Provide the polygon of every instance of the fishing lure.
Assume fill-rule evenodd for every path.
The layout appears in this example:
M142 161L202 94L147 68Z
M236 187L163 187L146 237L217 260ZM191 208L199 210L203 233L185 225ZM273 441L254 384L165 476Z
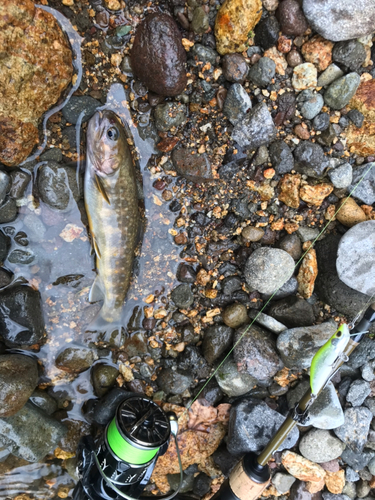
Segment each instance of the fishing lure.
M334 373L336 362L343 357L343 353L349 341L350 337L349 328L347 324L342 324L326 343L317 351L312 361L310 371L310 384L312 396L316 397L324 386Z

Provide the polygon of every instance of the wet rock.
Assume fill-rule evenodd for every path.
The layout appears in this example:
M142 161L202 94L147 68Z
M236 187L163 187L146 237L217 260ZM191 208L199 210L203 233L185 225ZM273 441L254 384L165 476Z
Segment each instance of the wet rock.
M62 114L66 121L72 124L76 124L81 113L84 112L82 119L82 123L88 121L93 115L98 107L102 106L101 102L89 96L83 95L85 96L72 96L68 102L62 110Z
M352 179L353 175L352 166L348 163L344 163L336 168L328 172L328 175L332 183L335 187L339 189L348 187L352 183Z
M280 3L278 8L276 12L276 15L280 23L281 31L286 35L301 35L307 30L308 26L306 19L299 3L297 0L285 0Z
M263 57L255 64L250 68L248 76L252 83L259 87L266 87L271 81L274 78L276 66L273 60L267 57Z
M95 393L99 398L103 396L111 389L114 384L119 373L118 369L116 367L100 363L98 363L93 366L91 373L92 381Z
M252 107L251 101L249 95L245 90L240 83L234 83L229 89L224 103L223 110L223 114L228 118L230 122L234 125L243 119L246 114Z
M256 290L262 293L272 293L284 284L291 276L294 270L294 262L291 256L286 252L282 250L273 248L263 247L254 251L247 261L244 272L245 278L249 286L252 290Z
M350 40L336 43L332 54L334 62L342 64L352 71L358 70L364 62L366 58L366 52L365 48L363 44L356 40Z
M360 471L373 459L375 454L373 451L365 450L361 452L356 452L347 447L342 454L341 459L347 464L355 470Z
M344 0L340 2L340 9L337 9L337 4L332 0L321 2L317 0L304 0L303 5L303 11L312 29L328 40L337 41L348 40L360 37L371 33L375 31L375 6L371 0L361 0L355 3L350 0ZM366 12L366 18L362 17L364 12Z
M304 184L299 191L300 198L307 203L311 205L320 206L326 197L330 195L333 190L334 189L332 185L325 183L314 185L313 186Z
M4 172L0 170L0 204L1 206L4 201L9 188L10 182L10 177Z
M187 346L184 350L180 355L178 359L178 366L179 370L183 373L187 373L191 374L195 378L202 379L206 379L209 375L210 371L210 367L205 359L201 354L199 349L194 346Z
M182 493L186 493L192 491L193 486L194 482L194 475L192 474L188 474L184 473L183 480L180 491ZM168 474L167 476L169 485L172 490L176 491L179 486L180 480L180 474Z
M203 354L208 363L212 364L215 361L231 347L234 332L233 329L225 325L219 325L221 324L211 326L204 332L204 336L203 340L202 347Z
M55 449L63 438L67 431L65 426L48 416L41 410L28 402L23 408L14 415L7 418L0 418L0 443L9 449L13 454L30 462L38 462Z
M113 418L116 409L120 402L124 400L128 397L134 396L134 392L129 392L123 389L116 387L105 394L105 396L100 399L94 410L93 419L94 417L94 422L100 425L107 425L109 421Z
M296 480L293 476L290 475L285 473L278 472L273 476L272 481L272 483L275 487L278 492L278 493L283 494L288 493L291 487Z
M327 105L333 109L337 110L341 109L346 106L354 95L360 83L360 76L356 73L349 73L330 84L328 88L324 94L324 100Z
M187 81L185 66L186 62L186 53L183 47L181 34L176 23L171 16L163 13L154 13L148 15L143 22L138 25L131 53L131 63L134 74L152 91L159 95L170 96L174 96L180 94L185 88Z
M341 239L338 248L337 260L336 265L339 278L347 285L351 288L371 296L375 291L374 287L375 277L375 221L365 221L351 228Z
M305 226L301 226L296 232L302 242L313 241L318 236L320 231L316 228L312 228Z
M308 89L303 91L299 94L297 98L297 102L299 106L300 111L303 117L311 121L321 110L324 104L324 101L322 95L311 90Z
M0 211L0 224L3 223L7 223L12 222L16 219L17 215L17 207L16 202L14 199L7 197L4 202L2 206L1 204Z
M268 314L287 326L289 328L293 328L299 326L311 326L315 320L315 316L311 304L304 300L294 296L290 296L272 304L268 312Z
M9 237L7 237L4 233L0 231L0 262L4 262L7 256L10 245L10 242Z
M261 451L278 429L285 419L282 415L268 407L266 403L254 398L245 398L231 408L228 432L227 447L229 452L235 455L240 455L247 452L257 452ZM288 435L281 445L278 451L293 447L297 442L299 435L298 429L295 427Z
M304 457L316 463L324 463L335 459L339 457L346 446L338 439L332 436L329 431L318 429L313 429L303 436L299 445L299 450Z
M331 64L332 60L332 49L334 44L318 35L316 35L302 45L301 51L304 57L306 62L312 63L317 66L318 71L324 71Z
M194 182L204 182L212 179L212 172L210 163L206 155L193 154L193 151L186 148L181 148L172 152L172 162L178 174Z
M263 145L264 146L260 146L253 160L253 165L258 166L268 162L269 160L269 156L267 147Z
M348 392L346 396L346 400L351 403L353 407L361 406L366 398L371 394L371 388L369 383L363 380L355 380L351 385Z
M354 124L357 128L361 128L363 124L364 120L364 116L361 112L356 109L351 109L348 113L347 115L348 117Z
M300 91L305 89L314 88L317 86L317 70L315 66L311 63L304 63L295 67L293 73L292 83L293 87L296 91Z
M278 334L287 329L287 327L270 316L267 315L261 312L256 311L254 310L250 310L249 313L249 317L255 320L255 322L275 333Z
M63 166L56 162L52 161L48 161L39 168L37 178L37 184L41 200L51 207L59 210L63 210L67 208L71 199L74 198L77 202L80 197L80 192L77 183L75 170L69 167Z
M2 268L0 268L0 288L3 288L7 286L11 283L12 279L12 275L4 269Z
M255 242L261 240L265 233L264 232L261 228L254 227L250 226L247 226L242 230L241 235L242 237L245 242Z
M226 325L231 328L237 328L243 324L248 321L247 310L246 306L237 302L226 307L222 315L223 320Z
M266 382L278 372L284 365L276 352L273 342L268 337L266 332L258 326L253 324L251 327L245 326L236 331L234 339L234 346L233 356L238 368L239 372L246 372L258 380Z
M187 264L183 263L181 263L178 268L176 276L178 280L179 281L185 283L194 283L196 278L196 273L193 267Z
M334 431L337 437L353 451L358 453L362 451L366 443L370 424L373 417L372 413L368 408L360 407L346 409L344 413L345 417L345 421L343 425L335 429Z
M215 66L217 57L218 57L218 53L213 49L200 44L195 44L190 50L190 51L193 55L197 57L198 61L207 62L208 62L212 65L210 66Z
M42 339L44 335L44 323L41 305L41 300L39 292L25 285L16 285L5 289L0 295L0 300L3 307L0 310L0 333L5 343L8 347L14 347L24 345L28 346L39 343Z
M194 478L193 489L193 493L199 497L200 499L210 491L212 479L204 473L200 473Z
M319 178L323 177L325 169L327 165L322 147L319 145L310 141L301 141L299 145L295 149L293 153L295 161L295 169L299 172L314 178Z
M265 103L259 103L240 121L235 125L232 135L232 139L239 144L239 146L249 149L253 149L265 144L267 144L273 140L276 134L276 129L269 111Z
M248 72L248 66L244 57L240 54L232 53L234 54L228 54L223 57L222 64L223 74L224 78L230 82L238 83L242 84L245 80Z
M57 409L57 404L55 400L45 391L40 389L36 389L30 396L30 402L36 406L49 415L53 414Z
M286 59L289 66L293 68L297 66L298 66L304 62L302 57L300 53L294 48L292 48L292 50L287 54Z
M308 483L306 483L302 481L297 480L292 486L290 490L289 496L290 500L310 500L313 498L311 493L308 491L307 486Z
M157 381L159 388L167 394L182 394L185 390L189 388L193 380L193 376L189 373L176 371L168 368L163 368L158 375Z
M225 0L217 14L215 24L215 33L217 49L221 55L237 52L241 52L246 51L249 33L260 20L262 13L262 5L261 0L254 0L250 1L240 0Z
M215 375L218 384L221 390L230 397L235 397L240 396L246 393L257 384L257 380L247 373L240 373L237 368L237 365L231 356L221 365L220 365Z
M242 289L242 283L241 279L237 276L228 276L222 280L222 292L226 295L230 296L236 292L237 291Z
M15 0L7 0L2 3L2 10L3 20L1 24L3 49L0 70L3 92L6 98L2 100L0 115L0 127L2 131L0 142L0 162L8 166L15 166L25 160L39 140L38 127L38 122L45 111L58 101L61 93L70 82L73 72L71 51L67 40L54 16L35 6L31 0L27 0L21 4Z
M187 284L182 284L173 289L171 293L171 298L174 303L178 308L183 309L187 309L193 304L194 300L194 296L189 285Z
M203 7L196 7L193 12L193 17L191 23L191 28L193 32L198 34L202 34L206 33L209 28L209 19L208 15Z
M93 363L97 357L96 353L92 349L80 347L68 347L58 354L56 358L55 363L56 367L60 369L69 373L80 373L88 369Z
M349 193L356 187L355 193L354 194L355 198L368 205L372 205L375 201L375 168L371 168L375 165L374 163L369 163L362 166L358 167L353 170L353 180L352 184L348 187ZM363 179L357 187L357 185L362 177Z
M182 125L186 122L186 109L185 105L178 103L168 102L163 104L159 104L155 109L154 115L155 121L155 125L158 131L167 132L173 128Z
M257 25L255 29L255 34L254 41L256 46L260 46L265 50L269 49L275 45L279 37L280 26L275 16L272 15L265 18L260 22Z
M31 357L15 354L6 354L0 356L0 393L2 404L0 410L0 417L9 417L15 414L24 406L37 385L38 381L38 370L36 360Z
M326 322L318 325L307 327L302 327L286 330L279 335L277 341L277 348L285 365L290 368L302 369L306 369L310 366L312 359L318 350L333 334L337 330L337 325L333 322Z
M321 131L326 130L329 126L330 122L328 113L324 112L316 116L313 121L313 126L316 131Z
M12 251L8 257L8 261L11 263L16 264L20 264L25 265L29 264L33 262L35 258L35 256L32 252L27 250L16 249Z

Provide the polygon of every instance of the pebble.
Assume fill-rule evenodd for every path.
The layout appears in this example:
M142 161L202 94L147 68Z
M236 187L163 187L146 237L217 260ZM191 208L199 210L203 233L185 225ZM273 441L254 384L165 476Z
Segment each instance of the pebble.
M328 175L332 183L335 187L339 189L343 188L347 188L352 182L353 173L352 166L348 163L344 163L334 169L329 171Z
M72 96L69 100L67 104L62 108L62 112L63 116L67 122L74 125L76 124L81 113L84 112L81 123L88 121L93 115L98 107L102 106L101 102L89 96Z
M320 206L326 197L330 195L333 190L333 186L327 183L321 183L323 184L312 185L306 185L302 186L299 192L300 198L308 204L316 206Z
M259 228L251 226L247 226L242 230L241 235L244 241L247 243L260 241L264 235L266 233L260 228Z
M181 493L186 493L192 490L194 482L194 475L189 475L185 473L183 477L183 479L181 487L179 491ZM179 486L180 480L180 474L168 474L167 477L169 485L172 490L176 491Z
M172 102L168 102L166 103L157 105L154 112L155 125L157 130L161 132L166 132L170 131L174 127L178 127L185 124L187 118L186 113L186 106L183 104Z
M278 334L287 329L287 327L267 314L250 309L249 314L248 314L250 318L254 319L254 321L262 326L275 333Z
M178 267L176 275L178 281L185 283L194 283L196 279L196 273L193 267L185 263L181 263Z
M255 45L261 47L265 50L269 49L275 45L279 37L280 26L275 16L270 15L259 22L254 30L255 34L254 41Z
M288 35L292 35L296 36L304 34L308 27L308 24L301 7L300 3L296 0L284 0L280 3L276 13L276 15L280 23L281 30L283 34Z
M375 375L374 370L372 364L369 363L365 363L361 368L361 374L362 378L368 382L375 380ZM365 402L365 406L367 406L366 404Z
M310 133L307 128L308 127L301 125L303 124L297 124L294 128L294 132L297 137L301 139L306 140L310 139Z
M188 345L180 355L178 359L178 368L181 373L188 373L192 375L196 379L205 379L209 377L210 371L210 366L202 355L200 349L194 346Z
M17 209L16 201L12 198L8 197L4 200L6 201L1 205L0 210L0 224L3 223L7 223L12 222L16 219L18 210Z
M178 149L174 149L171 156L174 167L178 174L194 182L199 183L212 180L212 172L211 165L206 154L194 154L196 152L187 148L182 148Z
M375 281L375 221L365 221L352 227L340 240L336 265L339 278L347 285L355 290L368 295L372 295L375 291L374 285Z
M193 492L198 498L202 498L205 495L210 491L212 479L204 473L200 472L194 479L193 488Z
M25 356L18 354L6 354L0 356L0 395L2 403L0 410L0 417L9 417L15 414L24 406L38 384L38 366L35 360L31 357Z
M295 296L288 296L272 304L268 312L273 317L285 325L289 328L293 328L299 326L311 326L315 321L315 317L312 305L305 300Z
M233 328L237 328L243 324L248 321L247 309L245 305L239 303L235 303L230 305L225 308L222 314L223 321L228 327Z
M197 34L203 34L207 32L210 27L209 24L209 18L204 8L199 6L195 8L193 12L193 16L190 27L191 27L192 31Z
M241 147L249 149L254 149L264 144L270 143L276 137L276 129L271 115L265 103L259 103L250 110L243 119L236 124L232 133L232 139Z
M329 113L322 112L324 113L319 114L314 118L313 122L313 126L316 131L323 131L327 129L329 127L330 123L330 118L328 114Z
M3 171L0 170L0 205L4 202L10 183L10 178L8 174Z
M324 94L324 100L326 104L330 107L335 110L339 110L345 107L349 103L351 99L354 95L360 83L360 78L358 74L353 72L346 75L338 79L331 83L327 89Z
M342 451L345 449L345 445L338 439L332 436L329 431L320 429L313 429L304 435L299 444L299 449L302 455L309 460L318 463L328 462L341 456Z
M215 66L216 64L216 60L218 56L218 54L215 50L210 47L205 46L201 44L195 44L191 49L190 51L193 55L197 57L198 61L201 61L205 63L208 62L212 65L210 66Z
M41 305L41 298L39 292L28 286L22 285L17 285L7 288L0 294L2 307L0 309L0 329L3 340L8 347L29 346L40 343L44 335L44 323Z
M373 417L372 413L368 408L360 407L348 408L344 413L345 417L345 421L343 425L335 429L334 432L339 439L344 443L353 451L357 453L362 452L367 440L370 424Z
M55 364L57 368L66 372L75 374L80 373L90 368L90 367L94 362L97 357L96 353L92 349L81 347L69 347L62 350L56 357Z
M360 368L362 366L366 363L375 359L375 341L368 337L364 337L360 344L352 354L349 361L349 365L354 369ZM356 304L357 308L361 309L361 305ZM365 303L368 301L368 298L365 296L367 300Z
M325 0L323 3L318 0L304 0L303 6L303 10L311 28L325 38L334 42L354 39L375 32L375 6L372 0L359 0L355 2L351 0L340 0L340 9L337 9L337 3L333 0ZM367 16L362 16L365 11Z
M318 35L316 35L302 45L301 50L302 53L306 62L312 63L317 67L318 71L324 71L331 64L332 60L332 51L334 44Z
M341 459L352 468L357 471L361 471L370 461L374 457L375 453L369 450L365 450L358 452L351 450L350 447L347 447L342 454Z
M194 300L194 296L189 285L190 284L181 284L172 290L171 294L171 298L175 305L180 309L187 309L193 304Z
M282 140L278 140L271 143L269 147L269 154L272 165L276 172L281 175L292 171L294 167L294 160L293 155L289 146Z
M361 128L363 124L364 120L364 116L361 112L356 109L352 109L348 112L347 116L354 124L357 128Z
M255 64L250 68L249 72L248 77L256 86L261 87L265 87L271 82L275 75L276 66L273 60L267 57L263 57Z
M293 68L300 65L304 62L302 57L300 53L294 48L287 54L286 58L288 65Z
M2 268L0 268L0 288L2 288L6 287L10 284L12 280L12 276L9 272Z
M93 418L95 423L99 425L107 425L110 420L112 419L116 409L120 402L130 396L133 396L134 394L123 389L118 387L116 387L107 393L99 400L94 409L93 414Z
M315 66L311 63L304 63L295 67L293 73L292 83L293 87L296 91L300 91L305 89L317 87L317 70Z
M341 64L347 67L350 71L357 71L364 62L366 58L366 52L365 48L363 44L356 40L350 40L346 41L343 41L335 44L332 55L334 62Z
M367 218L365 213L360 206L356 203L354 199L350 197L351 198L345 199L347 198L342 199L337 206L337 208L339 211L336 216L337 219L340 223L349 228L354 226L367 220Z
M117 376L118 378L119 373L118 369L113 366L101 363L96 363L93 367L91 371L91 376L92 382L96 396L101 397L105 395L112 387L115 383Z
M260 452L273 436L285 419L285 417L271 408L264 402L254 398L248 397L241 400L236 406L232 406L230 413L227 442L228 451L234 455L240 455L247 452ZM278 451L285 449L292 448L298 440L299 434L298 430L295 426L282 443Z
M187 372L183 372L175 371L169 368L163 368L158 375L157 382L159 388L167 394L181 394L190 387L193 381L193 376Z
M212 364L215 361L231 347L234 331L233 329L225 325L218 324L211 326L205 330L202 345L202 351L204 356L208 363Z
M309 89L308 89L301 92L297 97L297 101L299 108L300 112L305 119L311 120L316 117L321 110L324 104L324 100L322 95Z
M187 83L186 68L186 53L182 44L182 36L176 23L172 17L164 13L157 12L147 15L142 22L138 24L131 53L131 65L134 73L151 91L163 96L175 96L182 93Z
M319 234L320 230L316 228L312 228L305 226L300 226L296 233L299 237L303 243L306 242L315 240L315 239Z
M320 482L325 476L325 472L323 468L317 464L312 462L304 457L288 450L282 454L282 464L289 473L298 479L302 481Z
M245 59L241 54L233 53L235 54L228 54L223 57L222 64L223 75L226 80L230 82L238 83L242 84L245 80L249 69Z
M262 12L262 5L261 0L243 1L245 0L225 0L218 11L215 22L215 34L217 50L221 55L245 51L248 47L249 32L252 31L261 18Z
M335 64L332 64L319 76L317 84L318 84L318 87L324 87L329 85L339 78L343 76L344 74L342 70Z
M356 188L354 195L355 198L368 205L371 205L375 203L375 162L371 162L359 167L356 167L353 171L353 180L352 184L348 188L350 192L355 188ZM363 181L362 179L359 185L358 183L363 176Z
M301 256L302 254L302 250L301 239L295 233L291 233L293 234L287 235L281 240L279 245L281 249L287 252L291 255L293 259L297 261Z
M251 101L249 95L245 90L243 86L239 83L234 83L229 89L224 103L223 110L223 114L228 118L230 122L234 125L243 119L252 106Z
M274 348L274 344L267 336L267 332L257 325L253 324L251 327L245 326L237 330L234 337L234 347L233 354L234 360L237 364L237 367L240 372L246 372L259 381L268 382L277 372L283 368L283 364Z
M57 404L54 398L49 395L45 390L37 389L30 395L30 402L31 402L42 410L49 415L52 415L57 409Z
M15 249L9 254L8 259L9 262L15 264L27 265L33 262L35 258L35 256L33 252L27 250Z
M351 467L347 467L345 471L345 476L347 481L350 482L355 482L359 480L360 478L360 477L357 472L352 469ZM371 461L368 467L371 473L370 467Z
M285 365L290 368L301 369L306 369L310 367L312 359L318 350L333 334L337 328L335 322L324 322L319 325L304 327L299 327L287 330L281 333L277 339L277 348Z
M291 487L296 480L294 477L289 474L284 473L280 472L277 472L272 478L272 484L281 495L288 493Z
M20 170L15 170L10 173L11 183L10 191L9 193L11 197L17 200L23 197L26 189L31 179L30 174Z
M249 392L249 389L253 387L257 384L257 380L246 372L242 373L238 372L237 365L231 355L223 364L219 365L217 372L215 373L215 377L220 388L228 397L237 397Z
M30 462L38 462L58 446L62 438L66 435L67 431L66 427L62 424L46 414L28 401L19 412L12 416L0 420L0 443L11 451L16 456Z
M295 162L295 170L310 177L316 178L318 179L322 177L327 166L325 159L323 148L319 145L310 141L303 141L296 147L293 153Z

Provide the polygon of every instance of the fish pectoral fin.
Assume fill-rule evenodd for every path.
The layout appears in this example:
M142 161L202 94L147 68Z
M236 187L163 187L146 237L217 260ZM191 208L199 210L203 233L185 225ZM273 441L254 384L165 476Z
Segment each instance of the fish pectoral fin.
M101 257L101 255L99 247L96 240L94 236L92 234L92 248L96 255L99 260Z
M99 191L102 195L106 202L110 205L110 201L107 194L105 190L105 188L101 179L98 175L95 175L95 182L97 187Z
M88 298L89 302L96 302L103 299L105 297L104 296L100 283L98 275L95 279L93 284L90 290Z

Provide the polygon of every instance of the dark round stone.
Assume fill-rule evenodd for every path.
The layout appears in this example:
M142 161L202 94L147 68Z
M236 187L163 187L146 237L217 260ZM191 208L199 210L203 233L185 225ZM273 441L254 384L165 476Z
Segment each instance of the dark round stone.
M235 53L233 54L228 54L224 56L222 65L223 71L223 75L225 79L231 82L238 83L243 83L246 78L248 70L248 66L244 57L240 54Z
M255 26L255 36L254 41L256 46L260 46L266 50L270 48L275 45L279 37L280 26L275 16L269 16Z
M296 36L304 34L308 27L307 21L303 13L302 8L298 0L283 0L276 11L276 16L280 22L281 30L284 35L294 35Z
M330 119L329 114L324 112L317 115L313 120L313 126L316 131L321 131L325 130L329 127L330 121Z

